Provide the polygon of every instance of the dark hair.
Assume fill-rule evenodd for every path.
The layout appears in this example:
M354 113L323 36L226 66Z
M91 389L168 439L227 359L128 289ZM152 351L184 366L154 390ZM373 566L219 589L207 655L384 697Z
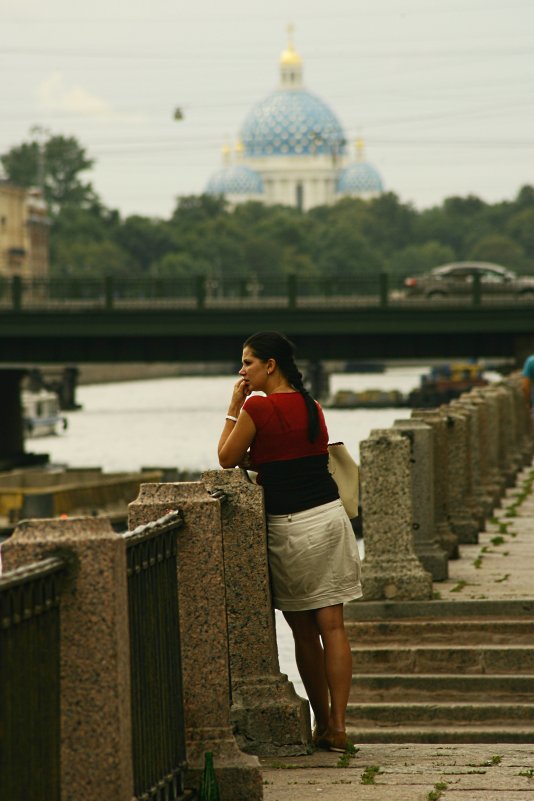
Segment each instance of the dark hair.
M319 415L316 403L304 385L302 375L294 361L294 345L283 335L274 331L264 331L253 334L245 342L242 348L249 347L255 356L263 361L273 358L276 362L280 370L291 385L303 396L308 412L308 437L310 442L314 442L319 434Z

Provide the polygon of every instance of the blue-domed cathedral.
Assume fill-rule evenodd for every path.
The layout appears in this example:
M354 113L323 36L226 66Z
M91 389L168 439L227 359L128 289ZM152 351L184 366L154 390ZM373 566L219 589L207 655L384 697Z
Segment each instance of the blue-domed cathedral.
M383 192L382 180L377 170L365 161L362 140L357 140L355 156L350 158L343 129L335 114L323 100L304 88L302 58L295 49L290 32L288 44L280 57L280 86L251 109L242 126L237 144L233 150L227 144L223 150L223 167L211 177L205 191L209 194L224 195L232 206L252 199L269 204L283 204L306 210L316 206L332 204L342 196L370 198Z

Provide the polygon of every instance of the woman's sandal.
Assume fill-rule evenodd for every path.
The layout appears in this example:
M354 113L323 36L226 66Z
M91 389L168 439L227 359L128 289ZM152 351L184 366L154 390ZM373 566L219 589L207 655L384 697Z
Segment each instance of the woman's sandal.
M314 738L314 743L317 748L337 752L354 752L355 748L353 744L347 736L346 731L332 731L328 729L322 735L318 735L316 741Z

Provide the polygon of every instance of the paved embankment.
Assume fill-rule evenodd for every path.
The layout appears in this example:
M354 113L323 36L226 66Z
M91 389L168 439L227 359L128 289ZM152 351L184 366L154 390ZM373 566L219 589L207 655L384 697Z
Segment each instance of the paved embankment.
M390 645L393 664L388 677L376 665L364 676L356 674L352 693L351 730L357 740L359 713L372 710L374 719L360 724L368 742L356 742L360 750L348 760L336 754L318 752L310 756L279 759L263 759L264 801L306 801L319 798L329 801L522 801L534 801L534 741L532 684L534 643L532 628L534 616L534 499L532 488L534 472L530 466L518 476L515 488L508 490L502 505L480 535L478 544L462 545L460 558L449 563L449 579L434 584L435 616L431 621L423 608L419 624L416 614L380 622L373 613L361 628L362 637L381 631L383 641L375 643L382 665L388 661ZM513 718L502 728L507 742L491 739L491 721L479 720L483 705L489 714L499 703L510 704L507 714L518 715L516 732ZM413 718L409 721L387 719L388 711L372 701L358 709L359 696L371 693L386 707L402 701ZM370 660L368 648L355 640L357 624L349 623L356 668L359 659ZM434 722L417 721L417 713L430 705L435 716ZM458 716L456 723L439 719L448 702ZM437 652L436 637L441 647L440 666L433 673L427 668ZM474 610L486 606L487 620L475 613L470 621L465 609L471 604ZM420 672L413 661L402 668L401 658L422 659ZM398 626L409 631L408 641L400 642ZM454 728L468 742L454 741ZM461 658L479 659L466 667ZM505 660L501 671L493 658Z
M319 752L307 757L295 757L276 760L263 759L264 801L396 801L507 801L534 801L534 762L533 745L399 745L369 744L364 746L345 764L338 754Z

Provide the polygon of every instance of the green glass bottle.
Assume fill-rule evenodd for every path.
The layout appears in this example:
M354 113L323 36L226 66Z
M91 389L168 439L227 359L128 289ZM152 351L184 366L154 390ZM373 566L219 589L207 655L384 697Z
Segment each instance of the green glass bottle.
M218 784L214 768L212 752L205 752L205 761L203 773L200 785L199 796L199 801L220 801L220 797Z

